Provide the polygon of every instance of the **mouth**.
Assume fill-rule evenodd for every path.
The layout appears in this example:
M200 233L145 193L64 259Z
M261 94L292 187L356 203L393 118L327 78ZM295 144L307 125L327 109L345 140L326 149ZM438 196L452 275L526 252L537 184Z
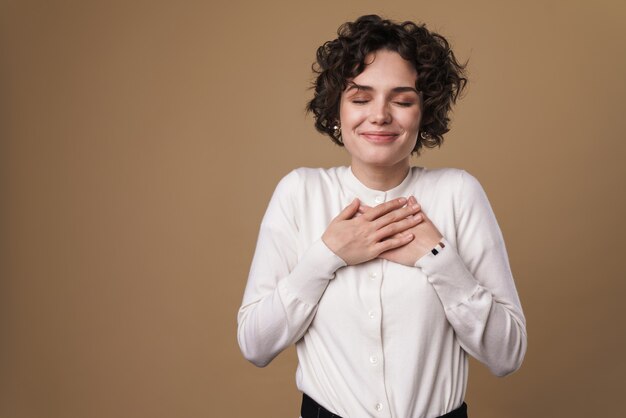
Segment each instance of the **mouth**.
M386 143L393 142L400 134L395 132L379 131L365 131L358 134L365 139L370 142L377 143Z

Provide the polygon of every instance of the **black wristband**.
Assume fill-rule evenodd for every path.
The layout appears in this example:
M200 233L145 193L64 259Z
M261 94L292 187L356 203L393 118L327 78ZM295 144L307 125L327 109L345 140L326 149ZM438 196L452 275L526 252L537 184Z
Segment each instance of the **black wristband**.
M445 245L444 243L440 241L431 251L432 254L436 256L444 247L445 249Z

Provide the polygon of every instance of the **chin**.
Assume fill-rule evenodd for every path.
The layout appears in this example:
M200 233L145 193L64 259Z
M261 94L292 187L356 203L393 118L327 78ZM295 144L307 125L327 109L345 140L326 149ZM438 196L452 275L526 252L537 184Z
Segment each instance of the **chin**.
M371 158L369 159L362 159L361 162L366 165L374 167L381 167L379 168L388 167L393 167L406 161L405 157L401 159L393 158Z
M410 159L410 153L403 153L400 156L399 153L385 153L380 151L378 152L368 153L367 155L363 155L361 159L362 163L378 166L394 166Z

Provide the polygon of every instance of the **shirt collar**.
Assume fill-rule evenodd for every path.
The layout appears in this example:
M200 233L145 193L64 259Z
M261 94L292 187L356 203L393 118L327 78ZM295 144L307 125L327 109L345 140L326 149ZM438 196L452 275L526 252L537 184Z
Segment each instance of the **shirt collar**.
M372 207L399 197L409 197L412 192L409 186L415 182L420 175L423 169L422 167L412 166L404 179L400 184L391 189L386 191L382 191L369 188L362 183L353 173L351 167L342 167L342 177L350 191L354 193L354 197L358 197L365 204Z

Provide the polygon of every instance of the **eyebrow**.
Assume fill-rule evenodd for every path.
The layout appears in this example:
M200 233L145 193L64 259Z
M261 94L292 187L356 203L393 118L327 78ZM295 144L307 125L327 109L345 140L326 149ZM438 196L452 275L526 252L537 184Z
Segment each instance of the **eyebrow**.
M359 85L355 83L351 83L346 92L351 91L349 90L356 89L366 91L372 91L375 89L371 86L363 85ZM399 86L401 87L396 87L391 90L392 92L397 93L412 91L419 95L419 92L413 87L407 87Z

